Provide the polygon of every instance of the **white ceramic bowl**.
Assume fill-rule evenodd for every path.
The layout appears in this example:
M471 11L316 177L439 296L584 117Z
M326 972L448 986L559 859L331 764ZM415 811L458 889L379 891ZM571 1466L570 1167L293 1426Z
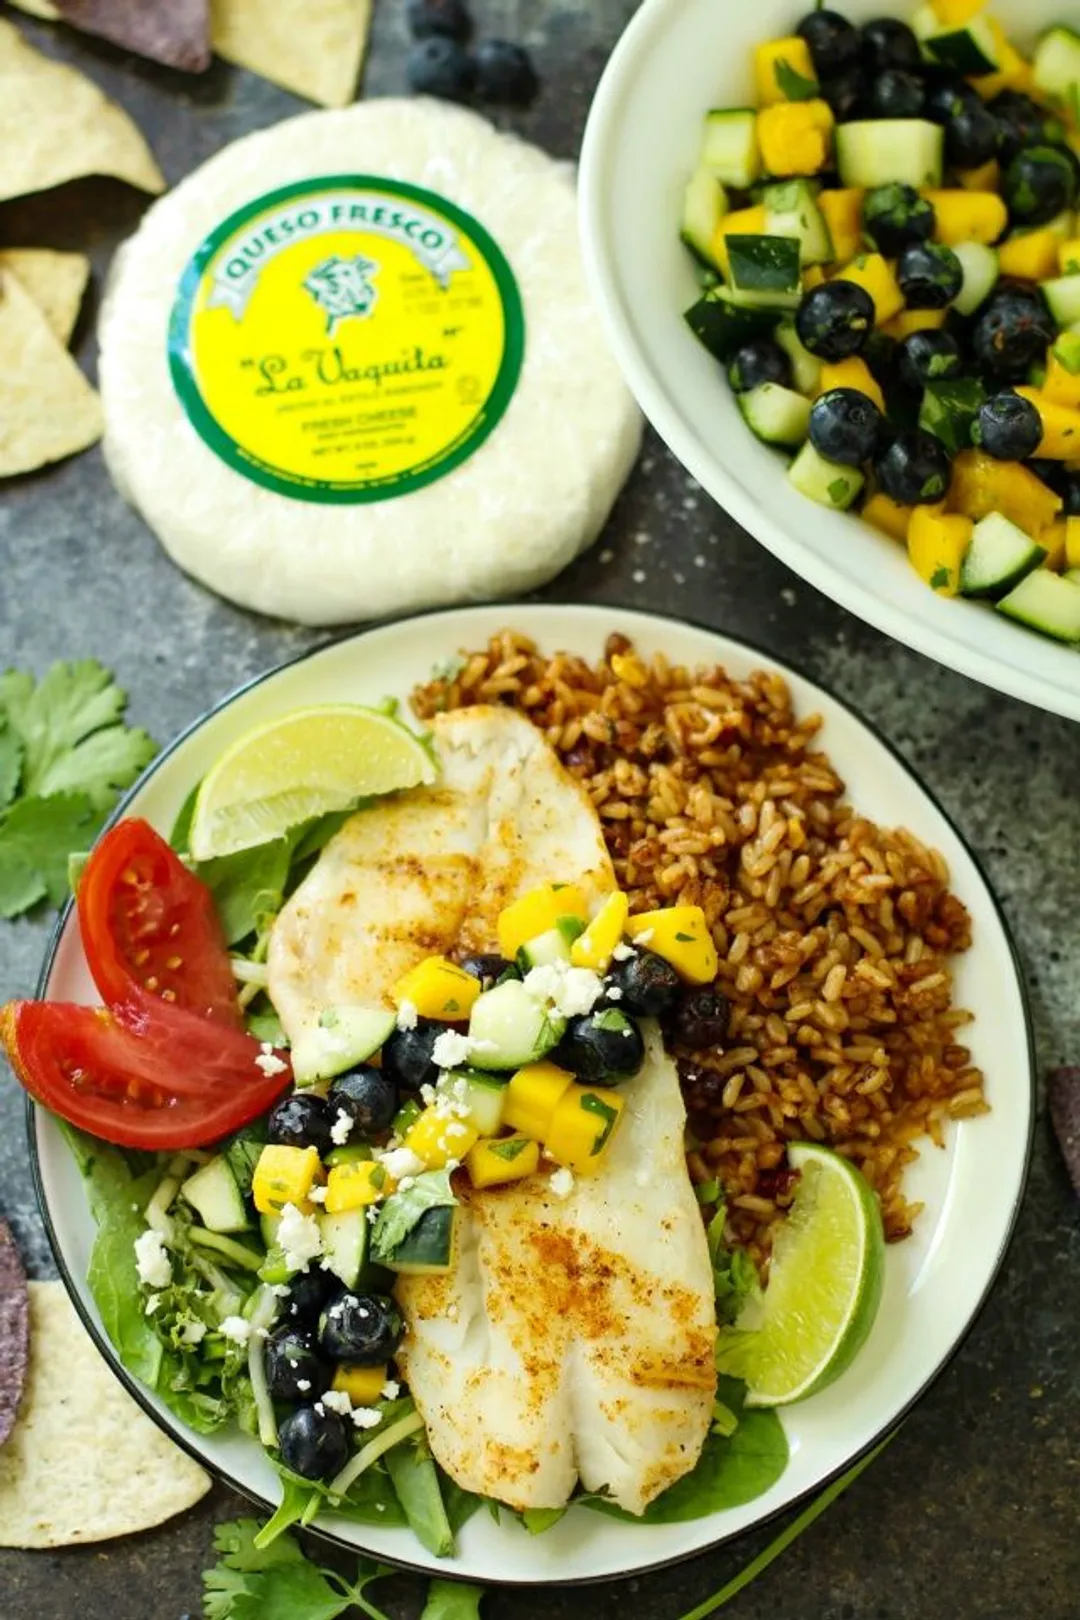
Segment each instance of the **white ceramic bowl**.
M998 690L1074 719L1080 717L1080 653L1015 625L982 604L938 598L911 569L902 548L857 517L820 508L790 488L778 456L754 439L742 421L721 370L681 319L699 289L689 257L677 234L682 189L696 159L704 114L711 106L752 104L751 55L754 43L791 32L810 0L645 0L617 46L600 83L586 129L580 172L581 222L588 273L617 357L642 409L676 456L716 501L793 570L828 596L896 639ZM1022 44L1061 14L1055 0L999 0L993 11ZM903 16L915 7L889 7L876 0L838 0L838 8L855 22L888 12Z
M722 662L740 678L766 663L788 676L799 711L824 715L823 743L860 808L880 822L908 827L947 857L955 890L972 912L975 944L956 964L957 1000L977 1013L969 1045L986 1074L992 1113L954 1127L942 1152L927 1145L905 1188L925 1205L912 1238L887 1252L884 1301L867 1345L844 1376L824 1393L782 1412L792 1457L783 1476L766 1494L747 1505L683 1524L637 1526L577 1508L542 1536L532 1537L506 1515L498 1525L482 1511L464 1527L456 1560L443 1564L426 1554L407 1529L364 1527L330 1515L317 1526L340 1541L388 1560L491 1583L549 1583L620 1576L683 1558L744 1531L819 1487L889 1431L941 1370L971 1325L1002 1260L1019 1201L1029 1152L1032 1111L1032 1060L1027 1012L1012 946L993 897L958 832L911 772L880 738L839 701L751 647L705 630L638 613L603 607L518 605L455 610L374 628L289 663L227 698L158 757L117 813L140 815L167 831L192 787L226 746L251 728L298 707L334 701L377 702L389 693L403 700L437 662L511 624L550 650L569 649L595 660L612 630L631 635L647 656L661 649L674 663ZM80 1175L52 1116L31 1106L30 1146L41 1206L58 1264L82 1318L128 1388L157 1422L219 1477L264 1504L277 1503L278 1481L259 1443L236 1431L199 1437L123 1371L105 1335L85 1281L94 1228ZM57 1000L96 1001L70 906L58 925L43 971L39 994Z

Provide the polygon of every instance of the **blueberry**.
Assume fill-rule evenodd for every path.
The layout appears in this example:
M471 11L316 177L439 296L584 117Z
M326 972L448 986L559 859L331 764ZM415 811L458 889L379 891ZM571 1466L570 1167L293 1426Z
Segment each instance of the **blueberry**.
M282 1297L279 1309L279 1320L287 1326L306 1326L316 1323L320 1312L330 1293L336 1289L337 1281L331 1273L316 1267L294 1274L287 1286L289 1291Z
M433 36L446 36L463 44L470 37L472 22L467 6L460 0L406 0L406 19L408 28L414 39L422 39Z
M312 1405L303 1405L287 1415L280 1423L278 1440L281 1462L292 1473L309 1480L331 1480L345 1466L350 1450L347 1431L341 1417L326 1409L318 1412Z
M319 1355L312 1333L295 1326L284 1326L271 1333L265 1343L265 1370L268 1389L273 1398L285 1400L314 1400L330 1387L333 1374L329 1363Z
M1031 366L1043 360L1046 346L1053 341L1056 331L1042 298L1035 289L1005 287L996 292L979 314L972 333L973 351L983 371L993 377L1008 382L1024 382Z
M445 1025L431 1019L419 1019L414 1029L394 1029L382 1048L383 1071L396 1082L403 1091L417 1091L426 1084L435 1084L440 1068L433 1060L432 1053L435 1042L445 1029Z
M1024 149L1014 157L1003 176L1002 193L1012 220L1027 227L1046 223L1073 205L1076 193L1076 173L1070 160L1064 152L1049 146L1035 146Z
M523 47L508 41L493 39L483 41L477 46L474 54L475 70L475 91L479 98L487 102L518 106L528 105L535 97L539 89L539 79L528 52Z
M366 1366L384 1364L394 1355L404 1334L404 1321L394 1300L388 1296L372 1294L360 1295L347 1291L338 1294L324 1310L320 1319L319 1338L322 1351L334 1361Z
M838 360L859 352L864 347L875 320L875 308L870 293L854 282L839 279L817 286L804 294L796 312L796 329L801 342L812 353L825 360Z
M446 100L465 101L471 95L474 79L474 66L472 58L457 41L442 34L433 34L416 42L409 51L406 68L408 84L413 91Z
M940 440L923 430L915 429L899 432L876 461L875 469L878 480L885 493L902 505L930 504L943 500L948 488L950 473L948 454Z
M627 1013L643 1016L657 1016L665 1012L678 996L682 982L675 968L663 958L655 953L639 948L632 956L611 963L606 982L609 992L618 992L609 998Z
M894 18L884 17L867 22L860 28L863 59L872 73L894 68L918 71L924 66L919 44L911 28Z
M949 164L961 169L972 169L987 163L995 154L997 147L997 126L994 119L977 93L971 93L962 103L945 125L945 155Z
M507 973L516 973L515 964L497 953L478 953L465 957L459 964L462 969L480 982L482 989L489 989Z
M981 406L972 429L972 441L993 458L1012 461L1023 461L1033 455L1042 437L1042 424L1038 411L1028 399L1009 391L1003 391L989 397Z
M671 1033L675 1041L695 1051L722 1046L726 1040L730 1018L730 1007L726 996L718 989L706 986L686 990L677 1007L671 1026Z
M295 1092L283 1098L271 1111L267 1123L268 1141L273 1144L303 1148L314 1146L322 1158L333 1146L331 1134L333 1116L325 1100L316 1093Z
M820 86L821 97L826 101L838 122L859 118L869 107L869 89L865 74L860 66L854 65L837 74L823 79Z
M1069 474L1063 492L1064 505L1062 516L1080 516L1080 474Z
M553 1054L553 1061L574 1073L578 1079L586 1083L615 1082L638 1073L644 1058L644 1043L637 1023L617 1007L608 1006L586 1015L570 1019L565 1032Z
M388 1129L399 1107L398 1087L389 1072L363 1064L336 1078L330 1088L327 1101L334 1118L342 1111L350 1118L361 1135L372 1137Z
M734 354L728 364L728 379L732 388L737 392L745 391L765 382L773 382L790 388L792 384L791 359L775 340L768 338L758 338L743 344Z
M906 183L892 182L868 190L863 200L862 221L865 231L881 254L892 257L902 252L906 246L927 240L933 234L935 215L932 204Z
M888 119L921 117L925 99L925 85L921 77L905 68L890 68L877 75L871 83L870 98L870 109L875 116Z
M846 18L832 10L822 9L807 13L796 26L796 33L806 41L818 80L834 76L856 65L860 55L860 37L858 31Z
M827 459L843 465L859 466L874 454L882 427L882 415L873 400L860 390L848 387L839 387L824 392L815 399L811 408L809 423L809 437L815 449Z
M1025 148L1058 142L1063 137L1063 127L1057 118L1043 109L1029 96L1022 92L1005 90L986 105L996 124L998 156L1002 162L1008 164Z
M956 297L962 287L963 273L960 261L951 248L943 244L928 242L916 242L908 245L902 252L897 263L896 277L908 308L943 308Z
M929 383L945 380L959 375L962 369L962 359L960 345L952 334L944 330L928 330L912 332L898 344L895 359L896 372L901 382L910 389L920 392Z

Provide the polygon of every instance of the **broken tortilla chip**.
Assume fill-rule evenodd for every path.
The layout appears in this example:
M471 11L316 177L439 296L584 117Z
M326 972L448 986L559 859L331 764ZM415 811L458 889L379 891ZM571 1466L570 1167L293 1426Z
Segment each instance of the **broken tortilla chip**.
M12 24L0 20L0 201L44 190L83 175L111 175L155 195L165 189L165 181L145 141L132 120L87 77L33 49Z
M319 104L333 107L346 105L354 99L370 23L371 0L211 0L213 50L228 60Z
M90 272L90 260L81 254L43 249L2 249L0 253L0 270L10 270L41 311L60 342L67 346L75 327Z
M148 4L146 0L57 0L57 9L64 19L78 29L93 34L144 57L189 72L203 72L211 62L209 0L168 0L167 4Z
M148 1529L192 1506L209 1490L210 1478L141 1411L102 1358L79 1319L61 1283L30 1283L30 1352L27 1382L15 1429L0 1456L0 1547L47 1548L99 1541Z
M14 275L0 272L0 478L28 472L83 450L101 438L103 421L99 398L51 328L45 316Z
M9 1227L0 1220L0 1447L8 1439L14 1425L26 1374L28 1351L28 1298L26 1277Z
M50 0L9 0L10 3L27 14L46 20L54 21L59 19L60 13L56 5Z

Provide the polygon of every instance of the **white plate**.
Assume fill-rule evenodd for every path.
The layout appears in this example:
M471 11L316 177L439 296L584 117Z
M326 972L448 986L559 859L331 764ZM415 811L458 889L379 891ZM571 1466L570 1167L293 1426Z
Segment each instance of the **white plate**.
M704 114L709 107L746 106L753 101L750 67L753 44L789 32L803 9L787 0L759 0L735 6L719 0L645 0L609 60L594 101L584 139L580 174L581 224L587 271L617 357L640 406L677 457L717 502L800 576L877 628L959 672L1056 713L1080 720L1080 652L1024 629L979 603L937 597L909 566L903 548L855 516L830 512L799 495L783 476L783 462L748 432L719 366L689 331L681 315L699 293L690 257L677 236L682 188L696 161ZM994 15L1024 43L1062 14L1055 0L999 0ZM883 13L881 0L853 0L839 8L855 22Z
M498 1526L482 1512L463 1529L458 1559L448 1568L426 1555L406 1528L380 1531L328 1517L318 1525L344 1542L390 1560L490 1582L552 1582L616 1576L682 1558L761 1522L844 1468L898 1420L945 1364L972 1322L1004 1255L1024 1181L1032 1116L1032 1062L1024 997L1011 944L986 882L950 821L891 749L837 700L756 650L711 632L647 615L600 606L488 606L435 614L375 628L311 654L251 683L193 726L154 763L121 809L167 831L190 789L227 745L248 729L296 707L334 701L374 702L391 693L403 700L437 660L482 643L508 623L550 649L569 649L594 659L614 629L631 635L647 655L660 649L676 662L721 661L738 677L765 663L783 669L800 710L826 716L823 742L860 809L883 823L904 825L945 854L956 891L972 912L976 944L957 967L957 997L979 1015L971 1039L975 1059L986 1071L992 1114L954 1129L943 1152L927 1146L907 1190L927 1202L913 1238L888 1250L884 1302L870 1341L852 1367L831 1390L783 1413L792 1459L782 1479L765 1495L743 1507L679 1526L632 1526L577 1508L547 1534L533 1538L508 1519ZM34 1109L31 1132L42 1207L58 1263L79 1310L107 1357L116 1364L84 1282L93 1232L81 1178L50 1115ZM277 1501L276 1475L256 1442L237 1433L208 1439L191 1433L117 1366L132 1392L169 1433L228 1483L266 1504ZM72 913L61 919L39 991L60 1000L95 1000Z

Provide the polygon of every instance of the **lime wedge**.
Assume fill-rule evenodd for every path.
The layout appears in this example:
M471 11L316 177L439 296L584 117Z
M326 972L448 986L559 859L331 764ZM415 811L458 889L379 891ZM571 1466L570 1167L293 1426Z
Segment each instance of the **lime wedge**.
M768 1285L759 1303L748 1308L753 1320L722 1334L716 1358L721 1369L743 1377L749 1385L747 1406L775 1406L793 1403L821 1390L840 1376L866 1341L880 1305L884 1279L884 1235L879 1206L865 1178L845 1159L815 1144L795 1144L788 1149L789 1163L801 1173L793 1204L775 1242Z
M189 836L190 853L200 861L238 852L280 836L299 823L328 812L346 810L361 799L434 781L437 771L431 751L422 739L386 713L356 705L327 705L294 711L245 735L229 748L208 772L198 791Z

